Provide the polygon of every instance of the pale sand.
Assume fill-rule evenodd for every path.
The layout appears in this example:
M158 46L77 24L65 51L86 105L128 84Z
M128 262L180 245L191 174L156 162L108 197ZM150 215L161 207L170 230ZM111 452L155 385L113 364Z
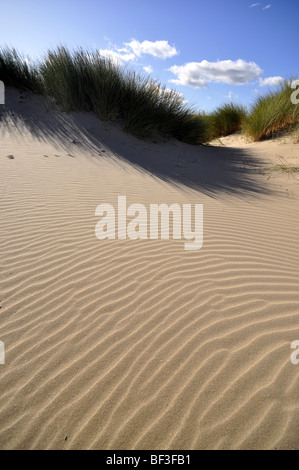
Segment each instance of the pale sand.
M84 113L60 114L41 100L26 93L21 104L18 91L8 90L6 108L0 107L1 222L0 337L6 347L6 365L0 365L0 449L299 449L299 366L291 364L291 342L299 339L299 210L299 175L272 171L272 167L282 161L299 165L299 147L287 138L249 145L239 136L224 138L222 148L185 145L175 141L148 143L127 135L115 124L102 123L93 115ZM129 203L202 203L204 207L204 244L200 251L183 251L183 240L99 241L95 236L95 208L104 201L116 206L118 195L126 195Z

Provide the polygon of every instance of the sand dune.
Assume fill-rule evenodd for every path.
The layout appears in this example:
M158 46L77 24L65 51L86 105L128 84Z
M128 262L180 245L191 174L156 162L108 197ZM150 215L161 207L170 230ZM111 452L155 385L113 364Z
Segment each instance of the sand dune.
M272 170L281 161L298 164L298 146L285 139L254 144L246 143L239 136L222 139L222 147L191 146L174 141L144 142L123 133L117 124L101 123L94 115L81 113L62 114L39 98L26 94L20 104L18 91L9 90L6 107L0 109L1 224L0 247L1 258L0 339L5 343L5 365L0 365L0 449L299 449L299 367L290 362L290 343L299 338L299 257L298 176ZM117 195L126 195L129 203L202 203L204 207L204 242L201 251L184 252L182 240L98 240L95 236L95 208L102 202L117 204Z

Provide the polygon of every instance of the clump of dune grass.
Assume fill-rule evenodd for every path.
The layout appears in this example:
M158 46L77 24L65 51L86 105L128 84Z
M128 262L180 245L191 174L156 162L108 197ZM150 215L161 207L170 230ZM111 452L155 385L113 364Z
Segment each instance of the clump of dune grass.
M206 125L200 116L195 116L193 110L185 105L182 97L174 91L167 89L154 80L127 70L96 53L80 50L71 52L64 47L60 47L56 50L49 51L40 68L46 93L65 111L94 111L102 120L114 120L118 118L122 119L125 131L142 138L152 138L158 135L173 137L183 141L196 144L205 142L206 136Z
M178 116L177 119L174 135L177 139L183 142L191 144L200 144L208 141L209 135L208 127L206 123L202 118L200 114L195 114L186 109L186 113L181 115L183 116Z
M163 96L161 100L159 85L148 78L135 73L128 72L124 77L123 84L123 93L120 104L120 115L124 122L124 130L138 136L150 138L156 136L162 123L161 118Z
M0 48L0 78L6 86L11 86L23 90L29 90L36 93L42 93L43 91L42 81L37 64L29 63L28 59L24 57L14 49L4 48Z
M183 97L173 90L170 90L155 81L141 75L128 73L125 77L124 93L121 101L122 105L120 112L121 117L124 119L124 129L129 132L138 136L147 137L153 137L157 135L174 137L185 142L194 144L203 143L206 139L206 125L203 119L195 113L191 107L186 106Z
M57 50L49 51L45 59L40 65L45 89L47 94L58 104L63 111L67 111L91 110L91 101L87 92L88 82L88 78L87 71L81 58L79 53L72 55L65 47L59 47Z
M210 129L210 137L211 139L219 137L224 136L240 131L244 121L247 115L247 111L245 107L231 102L222 106L218 107L214 112L207 116L208 121Z
M279 131L291 129L293 127L299 122L299 106L292 103L291 99L291 95L294 90L290 86L289 81L285 81L278 90L269 92L262 96L258 97L252 108L250 113L243 125L243 129L244 133L255 141L258 141L262 139L273 135Z
M48 52L45 58L38 63L29 61L14 49L4 48L0 49L0 78L5 85L44 94L51 98L65 111L93 111L103 120L122 119L124 130L141 138L152 138L157 136L170 137L192 144L200 144L241 130L256 142L279 131L294 129L299 121L299 105L294 105L291 101L292 90L288 80L276 91L257 98L249 115L245 107L232 103L223 105L210 114L196 113L191 106L187 106L181 94L167 88L156 81L125 69L96 52L85 51L81 49L71 52L62 46ZM293 135L294 142L299 142L299 133L298 128Z
M120 68L110 60L102 57L98 54L93 55L89 55L86 63L86 57L84 57L87 74L87 90L88 96L91 102L91 109L103 120L114 120L120 116L120 104L123 97L124 89L124 79Z
M44 85L47 95L53 98L63 111L93 111L97 113L102 120L112 120L116 118L118 114L119 103L123 89L123 80L120 69L109 60L101 56L97 53L90 53L81 49L72 53L64 47L59 47L57 50L49 51L44 61L41 65L41 73L43 77Z

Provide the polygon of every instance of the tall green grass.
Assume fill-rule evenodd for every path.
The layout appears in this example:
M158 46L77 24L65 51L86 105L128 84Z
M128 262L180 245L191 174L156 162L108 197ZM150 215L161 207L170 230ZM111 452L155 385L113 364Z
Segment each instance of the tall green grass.
M207 134L206 124L203 119L194 115L194 111L185 105L182 97L174 91L167 89L154 80L123 68L96 53L80 50L72 52L60 46L57 50L49 51L46 58L40 65L40 69L46 94L54 99L57 104L65 111L92 110L103 120L114 120L118 118L123 120L124 130L141 138L151 138L161 135L173 137L183 141L195 144L202 143L206 140Z
M37 65L33 63L30 64L23 56L14 49L10 49L6 47L4 48L0 48L0 78L6 86L10 86L18 88L22 90L29 90L37 93L41 93L43 89L41 76Z
M248 118L244 121L243 128L244 133L255 141L258 141L274 134L279 131L294 127L299 121L299 105L294 105L291 100L291 95L294 90L290 86L288 81L285 81L278 90L269 92L262 96L258 97L252 108Z
M171 136L188 143L195 144L203 143L207 138L207 127L205 121L199 116L197 116L193 109L186 105L181 95L144 76L130 73L125 76L124 93L121 99L121 107L120 114L124 121L124 126L125 130L134 134L144 137L148 136L153 137L159 134L166 137Z
M123 90L123 79L120 69L110 61L96 54L85 52L81 49L72 53L63 47L59 47L57 50L49 51L45 59L40 66L41 73L46 94L54 99L57 104L65 111L93 111L97 113L102 120L112 120L116 118L118 114L119 101Z
M36 62L26 60L14 49L4 48L0 49L0 79L6 85L45 94L53 100L65 111L93 111L103 120L122 119L124 130L141 138L152 138L157 136L172 137L193 144L205 143L214 138L231 134L241 129L255 141L262 139L282 129L295 126L299 119L299 106L291 103L292 89L286 81L278 91L270 92L256 100L249 114L245 107L233 103L225 104L208 115L196 113L192 107L187 106L182 96L173 90L168 89L149 77L128 70L101 56L97 53L79 49L72 52L62 46L48 52L43 60Z
M241 130L241 128L247 116L247 111L245 107L237 104L229 103L217 108L214 112L207 116L210 132L210 138L212 139L217 137L226 136Z

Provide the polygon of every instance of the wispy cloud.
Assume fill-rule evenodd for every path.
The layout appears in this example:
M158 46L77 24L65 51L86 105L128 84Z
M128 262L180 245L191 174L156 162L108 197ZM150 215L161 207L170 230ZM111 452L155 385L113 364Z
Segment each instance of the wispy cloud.
M284 80L284 78L280 76L271 76L273 77L269 77L262 79L261 77L259 80L259 86L262 87L267 86L271 86L276 87L282 84Z
M139 58L143 55L147 54L152 56L156 58L164 59L172 57L179 54L175 47L170 45L167 40L155 41L150 41L146 40L142 42L133 39L128 43L123 44L124 47L118 47L109 42L107 49L100 49L99 52L102 56L109 58L117 63L122 63L134 60Z
M128 51L126 52L118 50L104 49L100 49L99 51L100 55L106 58L111 60L116 63L122 63L134 60L135 58L135 54L131 52L131 53Z
M150 66L145 66L144 65L143 70L149 74L151 74L153 72L153 68L149 65Z
M206 87L209 82L225 83L235 85L243 85L247 84L251 81L257 79L263 72L261 68L254 62L247 62L241 59L235 61L229 60L211 62L204 60L201 62L191 62L181 66L173 65L169 70L178 77L176 79L172 79L169 81L178 85L183 85L196 88Z
M257 7L261 5L261 3L254 3L250 5L249 8L252 8ZM262 8L262 10L266 10L270 8L271 6L271 4L267 4L266 6Z
M148 54L158 58L166 59L174 56L178 54L178 52L175 47L170 45L167 40L154 41L150 41L146 40L142 42L138 41L134 39L130 42L124 45L133 51L135 55L139 57L144 54Z

